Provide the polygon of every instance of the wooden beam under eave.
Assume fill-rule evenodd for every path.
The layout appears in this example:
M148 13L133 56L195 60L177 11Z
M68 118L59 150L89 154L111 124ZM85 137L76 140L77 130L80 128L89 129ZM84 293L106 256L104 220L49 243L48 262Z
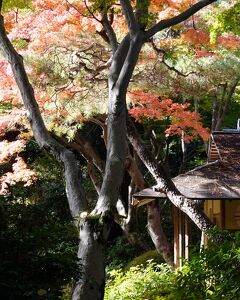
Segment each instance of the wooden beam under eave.
M132 201L132 205L136 207L139 207L147 204L151 202L157 200L154 198L133 198Z

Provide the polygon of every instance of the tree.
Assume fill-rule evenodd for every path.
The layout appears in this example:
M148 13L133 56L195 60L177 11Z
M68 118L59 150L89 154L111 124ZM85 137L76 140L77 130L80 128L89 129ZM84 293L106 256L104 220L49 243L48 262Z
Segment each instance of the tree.
M3 17L1 15L0 34L0 45L10 64L28 114L33 133L39 145L47 150L63 163L65 171L66 187L70 210L80 228L79 235L80 239L78 255L83 267L83 272L73 291L72 299L102 299L104 288L104 242L107 238L108 231L114 215L116 216L116 207L125 167L126 147L127 120L126 97L127 90L142 47L153 35L164 29L175 25L185 20L206 6L216 1L213 0L203 0L196 2L193 6L188 6L188 1L184 1L184 11L167 19L157 22L152 26L148 27L148 9L150 5L155 8L162 5L162 1L136 1L134 13L132 4L127 0L121 0L120 5L127 24L127 33L119 45L111 23L111 15L112 1L99 2L94 0L92 7L100 12L103 28L102 34L107 39L111 46L113 55L111 61L108 81L109 99L107 125L108 129L107 136L107 157L104 177L99 196L95 207L90 213L88 207L83 189L81 185L81 178L78 163L73 153L51 135L47 130L43 121L35 96L24 67L22 57L15 51L6 34L4 27ZM130 119L128 117L128 137L136 151L156 180L158 189L166 193L171 202L189 215L199 228L205 232L211 225L210 221L195 207L194 202L190 202L179 193L166 173L144 148Z

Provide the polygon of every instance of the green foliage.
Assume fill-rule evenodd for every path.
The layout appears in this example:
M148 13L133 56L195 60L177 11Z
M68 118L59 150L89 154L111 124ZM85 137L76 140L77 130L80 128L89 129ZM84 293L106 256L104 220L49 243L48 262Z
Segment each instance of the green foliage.
M15 203L8 200L1 200L0 214L1 216L1 245L0 258L1 262L0 271L0 291L3 299L38 299L38 291L41 290L47 291L44 299L50 299L55 300L57 296L61 294L62 287L70 281L72 277L76 277L78 268L76 259L77 243L77 235L71 224L65 220L59 221L60 217L53 208L48 210L49 206L45 201L34 205L27 205L23 203Z
M103 0L105 1L99 0L94 0L90 2L94 2L93 3L90 10L91 11L90 15L95 12L98 11L102 13L107 13L110 8L115 4L115 1L113 0Z
M18 49L26 49L28 46L28 42L25 40L20 39L18 40L14 40L13 43L14 47Z
M2 7L3 11L9 10L15 8L19 8L21 9L26 8L30 6L32 2L31 0L3 0L3 2Z
M226 115L223 123L222 128L236 128L237 121L240 115L240 103L236 101L240 101L239 100L238 98L237 100L235 96L234 99L235 97L234 101L232 101L231 106L230 105L229 110Z
M208 248L199 253L199 248L191 256L190 261L186 262L182 269L171 270L168 266L151 261L146 265L138 265L129 269L125 268L123 270L117 269L109 271L105 296L104 300L141 300L145 299L152 300L210 300L231 299L236 300L240 299L240 288L239 284L240 272L240 233L231 234L231 233L214 229L211 233L214 242L209 241Z
M136 6L136 17L141 29L147 28L146 27L148 23L148 20L150 15L148 13L148 9L150 2L149 0L144 0L142 1L137 1Z
M120 237L116 238L114 243L109 249L107 252L106 260L107 266L107 270L109 271L115 269L119 269L121 268L129 262L134 257L135 253L135 249L132 247L124 236L118 236Z
M208 300L233 299L235 300L240 299L240 288L239 284L240 272L240 232L233 235L227 232L223 232L215 230L212 234L214 238L215 242L209 242L208 248L200 253L195 253L189 262L185 264L182 270L177 272L176 283L176 292L181 299L210 299ZM216 238L221 237L224 236L224 240L216 243Z
M113 270L110 274L110 279L107 283L104 300L142 300L146 299L151 300L156 299L160 300L175 299L170 297L171 283L171 277L173 274L169 266L163 265L159 265L153 262L149 262L146 266L141 265L134 267L130 268L126 273L119 271Z
M12 109L12 105L11 104L0 101L0 114L10 113Z
M139 256L135 257L132 261L130 261L124 269L126 271L133 267L136 267L140 265L145 266L147 266L148 262L151 261L152 261L159 264L164 262L162 258L156 250L151 250L149 251L148 251Z
M226 9L216 15L214 19L214 22L211 29L211 40L215 41L217 36L225 32L231 32L239 36L240 32L239 22L240 16L240 2L238 1L237 3L228 9Z

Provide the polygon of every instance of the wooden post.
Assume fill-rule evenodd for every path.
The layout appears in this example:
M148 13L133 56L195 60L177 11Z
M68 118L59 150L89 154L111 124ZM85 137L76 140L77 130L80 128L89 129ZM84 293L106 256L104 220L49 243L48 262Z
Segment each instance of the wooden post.
M178 255L179 267L182 268L182 259L184 255L184 223L183 218L184 220L182 212L178 209L179 219L179 226L178 224L179 228L179 251Z
M184 223L185 229L184 227L185 239L185 246L184 244L185 249L185 253L184 257L187 261L189 258L189 220L187 215L184 215Z
M179 261L178 257L179 253L179 221L178 209L174 206L173 207L173 211L174 233L174 264L177 268L179 265Z
M188 219L186 215L176 207L173 207L174 227L174 265L181 268L183 265L183 258L185 259L189 259L189 248L188 250L189 242L189 228Z

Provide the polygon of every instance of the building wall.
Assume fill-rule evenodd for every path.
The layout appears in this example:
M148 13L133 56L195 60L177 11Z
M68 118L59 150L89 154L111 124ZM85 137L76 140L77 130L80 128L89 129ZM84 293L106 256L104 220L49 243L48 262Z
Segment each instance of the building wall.
M231 230L240 230L240 199L238 200L221 200L215 199L217 200L205 200L204 206L204 210L207 215L213 223L217 225L221 228Z

